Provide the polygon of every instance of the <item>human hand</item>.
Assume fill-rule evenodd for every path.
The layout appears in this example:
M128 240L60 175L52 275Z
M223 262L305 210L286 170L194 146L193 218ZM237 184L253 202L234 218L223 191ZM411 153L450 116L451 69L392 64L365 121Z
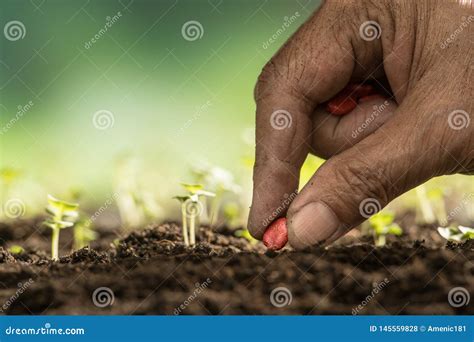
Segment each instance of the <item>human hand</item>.
M301 248L323 242L333 242L401 194L435 176L457 173L474 174L474 123L470 123L473 111L474 75L473 49L474 13L472 4L433 0L367 1L332 0L325 3L280 50L265 67L260 76L255 91L257 105L256 134L256 162L254 168L254 192L248 227L254 237L261 239L269 223L278 217L287 215L289 242L294 248ZM350 82L362 82L370 79L380 89L386 89L389 99L376 98L360 103L348 116L338 117L328 114L322 105L337 94ZM309 152L328 159L297 195L300 169Z

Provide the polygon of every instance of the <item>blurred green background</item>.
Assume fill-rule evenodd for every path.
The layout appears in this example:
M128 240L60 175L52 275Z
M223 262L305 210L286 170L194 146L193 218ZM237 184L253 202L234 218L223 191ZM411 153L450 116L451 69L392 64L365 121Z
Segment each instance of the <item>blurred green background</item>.
M22 198L31 214L43 207L47 193L65 196L73 190L82 192L81 201L93 208L104 203L114 192L120 177L149 193L165 209L178 206L169 199L179 192L179 181L191 181L190 168L197 163L206 162L224 167L232 172L243 189L240 195L245 208L250 198L251 173L249 168L253 153L254 116L253 87L263 65L318 6L320 1L294 0L122 0L2 0L0 7L0 24L5 29L0 39L0 86L1 166L19 170L20 176L13 186L9 186L8 195ZM458 176L445 180L439 180L435 187L460 198L467 187L472 192L472 184L465 177ZM21 39L7 39L7 23L19 20ZM199 37L183 35L183 26L192 20ZM312 161L306 171L306 177L313 172L318 162Z

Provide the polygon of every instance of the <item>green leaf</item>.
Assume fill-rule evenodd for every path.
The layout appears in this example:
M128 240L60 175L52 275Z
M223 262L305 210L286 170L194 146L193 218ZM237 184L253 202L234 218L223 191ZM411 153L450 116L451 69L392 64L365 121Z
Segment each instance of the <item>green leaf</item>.
M192 194L194 194L199 191L203 189L204 187L203 185L199 184L193 184L185 183L181 183L181 186L186 190Z
M7 250L12 254L22 254L24 251L23 247L22 247L18 245L13 245Z
M191 198L189 197L191 196L174 196L173 199L176 199L182 203Z

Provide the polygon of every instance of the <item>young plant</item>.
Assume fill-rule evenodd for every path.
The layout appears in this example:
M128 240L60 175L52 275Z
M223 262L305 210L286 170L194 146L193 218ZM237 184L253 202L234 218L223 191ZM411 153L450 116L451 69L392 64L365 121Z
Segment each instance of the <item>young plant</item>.
M420 208L423 218L424 222L428 224L432 224L436 222L436 218L433 209L432 205L428 197L425 185L421 185L416 188L416 193L420 204Z
M74 250L78 250L86 246L91 242L97 239L97 234L92 228L92 223L90 219L79 219L74 226Z
M440 235L444 238L449 241L463 242L469 240L474 239L474 229L472 228L467 227L463 226L458 226L456 227L438 227L438 231Z
M11 254L15 254L18 255L24 253L24 250L22 246L18 245L12 245L12 246L8 248L8 250Z
M387 235L393 235L398 236L402 235L403 231L399 225L393 222L395 217L394 213L388 212L381 212L374 215L369 218L369 228L374 239L375 245L380 247L386 245L386 239Z
M173 197L181 202L182 223L184 244L187 246L194 246L196 233L199 227L199 218L203 211L203 207L199 197L205 196L206 197L214 197L216 194L204 190L204 186L199 184L193 184L181 183L181 185L189 194L182 196ZM188 217L189 219L189 233L188 230Z
M51 254L53 260L58 260L59 238L60 230L74 226L74 222L75 222L78 216L78 210L79 204L75 203L71 203L67 202L57 199L50 195L48 195L48 206L46 207L46 211L49 216L43 223L46 226L52 229L52 235Z
M241 190L241 187L235 183L232 173L220 167L212 166L202 165L200 166L196 166L192 171L198 183L205 184L206 187L215 193L213 200L211 202L211 206L209 214L209 223L211 227L215 227L219 214L221 205L225 194L230 193L238 194Z

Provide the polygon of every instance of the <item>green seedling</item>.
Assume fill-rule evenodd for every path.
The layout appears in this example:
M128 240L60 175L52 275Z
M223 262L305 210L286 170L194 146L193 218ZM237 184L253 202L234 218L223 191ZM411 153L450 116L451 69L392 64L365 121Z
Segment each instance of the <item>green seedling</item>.
M24 253L24 248L18 245L13 245L7 250L12 254L14 254L18 255Z
M218 221L220 209L225 195L229 193L237 194L241 192L241 187L235 183L232 173L220 167L212 166L203 165L199 166L196 166L192 171L198 183L202 183L215 194L212 200L209 215L209 223L211 227L215 227Z
M46 207L46 211L49 216L43 223L46 226L52 229L52 235L51 254L53 260L58 260L59 238L60 230L74 226L74 224L78 216L78 210L79 204L75 203L71 203L67 202L57 199L50 195L48 195L48 206Z
M203 210L202 204L199 198L203 196L208 197L215 197L214 193L204 190L204 186L199 184L193 184L181 183L181 186L189 193L186 195L173 197L181 202L182 226L182 230L184 242L186 246L194 246L196 233L199 227L199 223L196 224ZM188 230L188 217L189 219L189 233Z
M448 218L447 216L447 212L445 204L444 194L443 189L439 188L435 188L428 191L427 195L429 199L433 205L435 215L437 222L441 224L442 225L447 225Z
M97 239L98 234L94 231L92 227L92 223L90 219L79 219L74 226L74 249L78 250L88 245L93 241Z
M474 239L474 229L472 228L467 227L463 226L458 226L456 227L453 226L449 227L438 227L438 233L444 238L449 241L462 242L469 240Z
M428 224L432 224L436 222L436 218L433 209L432 205L428 197L426 187L425 185L420 185L420 186L416 188L416 193L420 204L420 208L423 218L424 222Z
M251 236L250 232L246 229L241 229L236 231L235 232L235 236L238 237L244 238L248 240L251 244L255 244L259 241L257 240Z
M393 235L398 236L402 235L403 231L399 225L393 222L395 217L394 213L388 212L381 212L376 214L369 218L369 227L374 240L376 246L384 246L386 243L386 239L387 235Z

